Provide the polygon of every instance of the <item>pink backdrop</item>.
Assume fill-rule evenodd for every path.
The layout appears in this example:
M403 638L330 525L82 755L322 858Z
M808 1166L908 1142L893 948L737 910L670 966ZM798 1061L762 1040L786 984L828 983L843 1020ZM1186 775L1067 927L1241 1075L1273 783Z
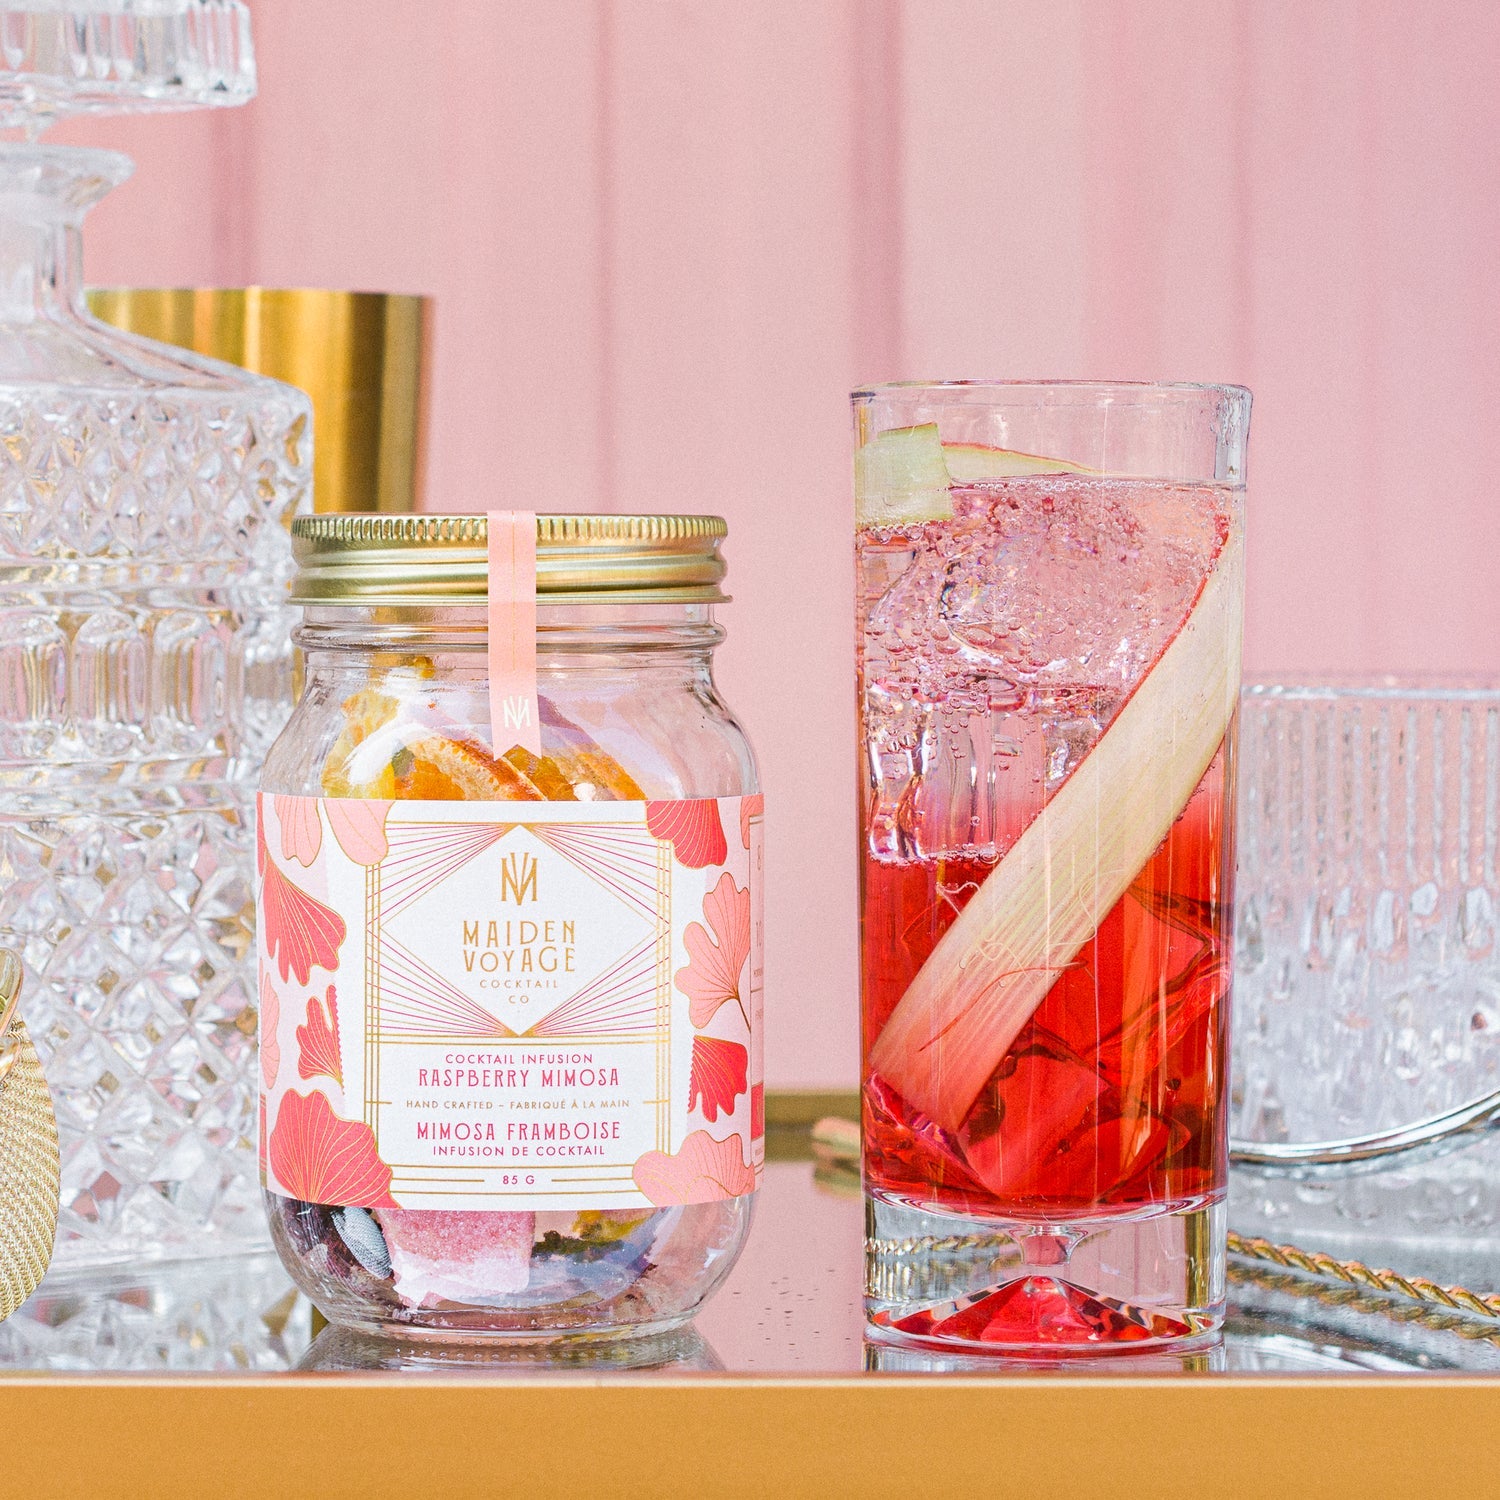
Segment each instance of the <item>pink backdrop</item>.
M1249 665L1256 670L1380 667L1500 670L1500 571L1492 557L1500 398L1500 8L1489 1L1225 0L754 0L517 0L253 0L263 94L239 113L67 126L56 138L119 145L138 159L138 176L94 213L86 270L98 283L317 285L433 292L439 298L429 503L438 508L713 509L730 518L733 592L720 680L757 742L770 799L769 1077L779 1086L848 1084L855 1076L849 461L845 393L855 382L899 376L1101 376L1243 381L1254 389Z

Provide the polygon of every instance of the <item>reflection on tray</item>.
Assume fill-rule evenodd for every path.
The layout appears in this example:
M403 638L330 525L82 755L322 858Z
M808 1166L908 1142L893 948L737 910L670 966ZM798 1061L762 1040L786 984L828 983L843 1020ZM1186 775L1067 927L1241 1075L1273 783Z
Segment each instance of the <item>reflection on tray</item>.
M1343 1285L1243 1255L1231 1256L1231 1315L1221 1344L1181 1354L1116 1355L1039 1364L862 1343L860 1310L862 1206L858 1198L817 1187L810 1162L785 1160L770 1163L747 1252L692 1329L650 1338L556 1349L402 1341L327 1329L314 1339L320 1320L271 1255L154 1267L138 1274L57 1273L0 1328L0 1371L266 1374L293 1371L400 1371L419 1377L481 1372L508 1379L530 1374L633 1372L853 1375L863 1370L897 1373L1028 1374L1049 1368L1066 1376L1182 1373L1500 1371L1500 1319L1482 1318L1359 1285Z
M301 1371L345 1372L370 1371L462 1376L493 1374L513 1378L529 1376L594 1375L605 1372L709 1373L723 1371L724 1366L700 1334L691 1326L652 1336L552 1342L532 1345L398 1338L333 1327L325 1328L296 1366Z
M1226 1327L1231 1369L1294 1372L1298 1370L1500 1371L1500 1321L1428 1305L1392 1293L1320 1280L1231 1256L1231 1315Z
M67 1275L51 1274L32 1298L0 1327L0 1368L87 1372L124 1371L251 1373L287 1370L299 1359L312 1340L314 1309L292 1286L274 1254L152 1266L134 1274L78 1271Z
M1142 1353L1114 1350L1092 1357L1073 1354L1027 1357L999 1354L969 1354L892 1344L867 1337L865 1345L865 1370L879 1373L981 1376L1056 1375L1151 1376L1219 1372L1226 1368L1225 1340L1217 1336L1191 1350L1155 1349Z

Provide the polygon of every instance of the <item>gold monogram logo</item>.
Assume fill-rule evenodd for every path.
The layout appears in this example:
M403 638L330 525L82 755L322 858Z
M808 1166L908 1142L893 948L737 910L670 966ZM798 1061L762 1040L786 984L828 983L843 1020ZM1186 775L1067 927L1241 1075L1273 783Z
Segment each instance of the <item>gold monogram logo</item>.
M537 860L530 854L512 852L502 862L501 873L500 900L513 899L518 906L525 900L536 901L538 897Z

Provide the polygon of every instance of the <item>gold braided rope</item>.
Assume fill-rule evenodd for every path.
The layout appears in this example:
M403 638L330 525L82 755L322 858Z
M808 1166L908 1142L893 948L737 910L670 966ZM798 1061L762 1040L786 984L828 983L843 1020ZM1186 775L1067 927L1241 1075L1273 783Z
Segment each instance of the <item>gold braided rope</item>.
M1500 1349L1500 1331L1492 1320L1475 1317L1463 1312L1448 1311L1434 1305L1407 1300L1397 1295L1364 1290L1358 1286L1311 1279L1299 1271L1280 1270L1270 1263L1230 1263L1229 1274L1233 1282L1257 1286L1302 1300L1311 1300L1328 1307L1386 1319L1403 1324L1412 1324Z
M1308 1252L1292 1245L1278 1245L1262 1238L1244 1236L1230 1230L1228 1237L1229 1254L1262 1261L1309 1276L1340 1281L1349 1285L1404 1297L1418 1303L1453 1310L1467 1317L1500 1321L1500 1295L1476 1293L1461 1286L1445 1287L1427 1278L1405 1276L1391 1269L1374 1269L1357 1260L1341 1260L1320 1252Z
M16 1018L0 1041L0 1164L0 1321L9 1316L36 1288L46 1270L52 1253L59 1199L59 1156L58 1137L50 1096L38 1057L22 1022Z

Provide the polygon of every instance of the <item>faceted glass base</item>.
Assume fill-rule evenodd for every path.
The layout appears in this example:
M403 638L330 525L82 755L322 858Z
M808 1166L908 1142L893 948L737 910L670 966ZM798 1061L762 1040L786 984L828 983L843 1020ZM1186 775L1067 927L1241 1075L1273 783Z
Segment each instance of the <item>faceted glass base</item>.
M980 1352L1057 1354L1137 1351L1213 1340L1224 1318L1226 1210L1222 1200L1144 1214L1104 1216L1069 1225L1010 1222L934 1215L866 1194L866 1312L874 1339Z
M886 1334L872 1325L864 1344L864 1368L871 1372L905 1374L967 1374L971 1375L1022 1374L1057 1369L1060 1361L1066 1361L1069 1375L1131 1376L1218 1372L1230 1369L1229 1351L1222 1333L1211 1333L1171 1343L1156 1343L1139 1346L1110 1346L1107 1353L1081 1360L1065 1352L960 1345L915 1340L906 1336Z
M135 790L130 812L100 791L91 809L53 797L44 816L12 817L16 793L0 811L0 938L20 951L29 973L22 1004L53 1094L61 1144L62 1178L55 1270L268 1249L256 1164L257 1119L253 937L253 849L249 814L233 787L197 784L175 798L200 805L173 808L171 794Z

